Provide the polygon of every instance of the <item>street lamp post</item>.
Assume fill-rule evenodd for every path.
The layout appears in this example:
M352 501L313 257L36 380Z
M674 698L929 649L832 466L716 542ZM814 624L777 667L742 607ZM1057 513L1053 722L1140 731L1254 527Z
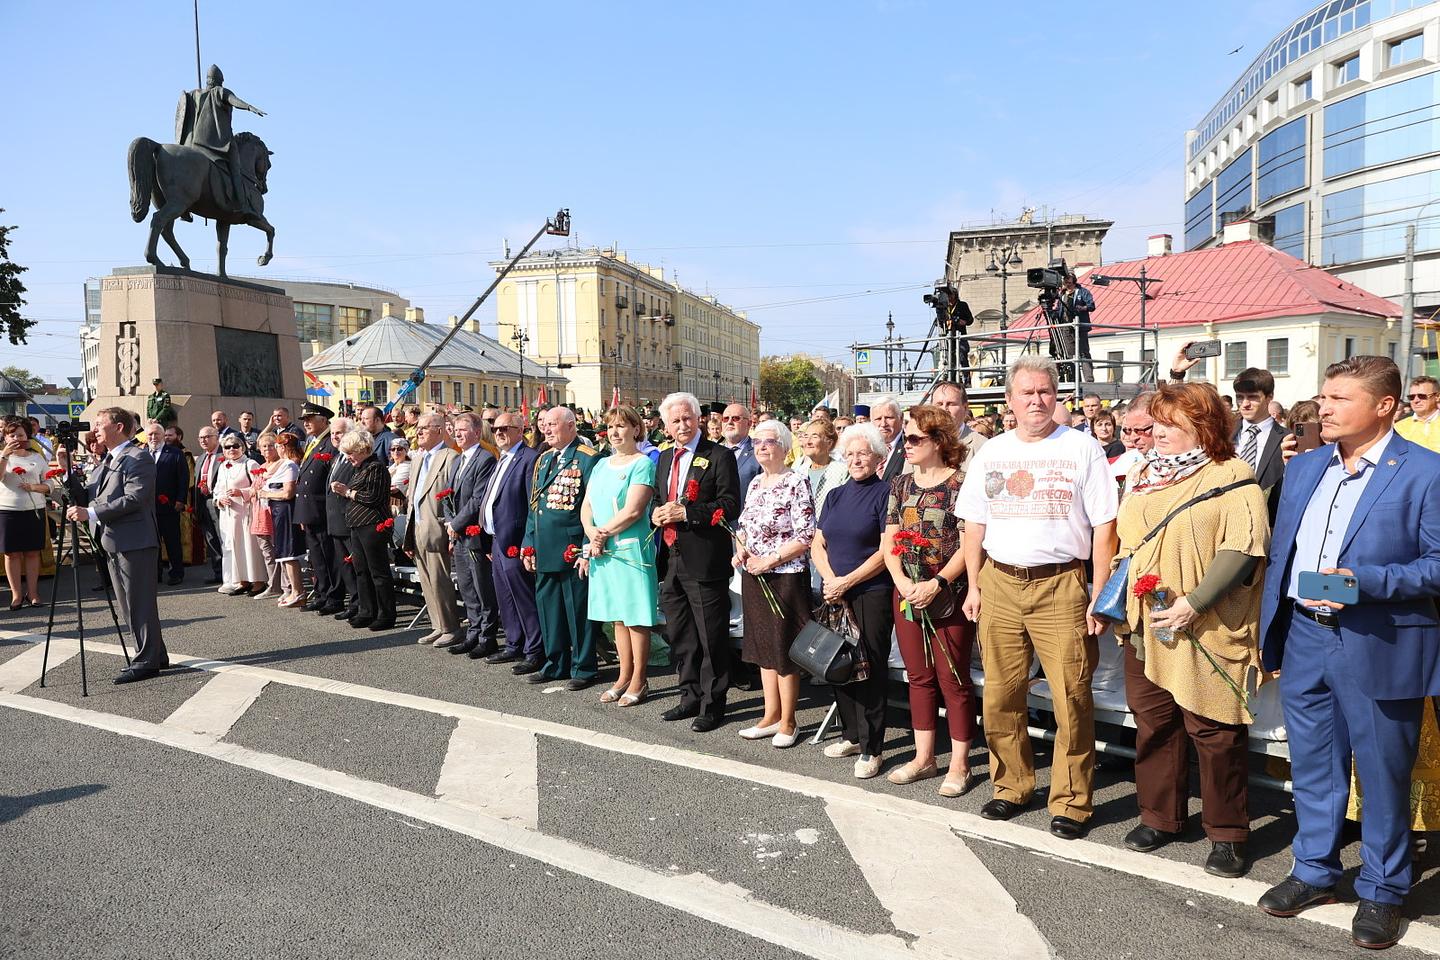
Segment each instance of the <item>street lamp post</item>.
M516 351L519 356L519 401L516 406L523 406L523 401L525 394L525 382L524 371L525 349L530 339L527 332L517 324L513 330L511 340L516 346Z
M714 382L714 394L716 403L720 403L720 382L721 376L718 368L712 371L712 375Z
M1404 287L1403 307L1401 329L1401 363L1402 385L1408 386L1413 368L1414 340L1414 265L1418 223L1426 208L1440 201L1440 198L1435 198L1421 206L1406 228Z
M990 249L990 263L984 268L985 272L999 277L1001 281L1001 316L1000 320L1001 342L1001 356L1002 366L1008 365L1008 278L1011 274L1008 268L1012 266L1023 266L1023 261L1018 252L1019 244L1013 243L1006 246Z
M1091 275L1087 278L1096 286L1106 286L1115 281L1131 282L1136 283L1140 291L1140 318L1142 353L1143 362L1143 344L1148 330L1146 320L1146 307L1149 296L1149 286L1163 282L1159 278L1148 278L1145 267L1142 263L1137 277L1110 275ZM1158 328L1153 331L1154 343L1152 363L1156 365L1150 370L1150 378L1155 379L1158 368L1159 345ZM1078 334L1077 332L1076 358L1077 386L1079 381ZM1141 382L1146 382L1146 374L1142 365Z

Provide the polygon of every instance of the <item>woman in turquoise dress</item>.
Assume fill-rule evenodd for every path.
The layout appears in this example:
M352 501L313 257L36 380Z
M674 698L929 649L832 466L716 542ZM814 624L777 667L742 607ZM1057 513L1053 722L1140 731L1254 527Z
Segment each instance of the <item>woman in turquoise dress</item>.
M659 590L655 562L655 546L649 521L649 509L655 483L655 464L637 445L645 430L639 413L630 407L614 407L606 414L607 434L613 453L598 462L591 473L580 515L588 541L580 565L580 576L590 578L588 616L593 621L613 623L620 670L618 681L601 695L600 701L630 707L642 702L648 693L647 670L652 629L659 619Z

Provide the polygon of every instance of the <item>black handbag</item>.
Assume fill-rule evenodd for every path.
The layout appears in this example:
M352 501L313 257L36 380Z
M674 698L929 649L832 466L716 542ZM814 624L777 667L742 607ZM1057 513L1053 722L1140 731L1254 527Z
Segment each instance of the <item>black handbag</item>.
M859 633L848 605L828 604L814 611L814 617L804 625L791 645L789 652L790 660L811 676L834 685L845 684L868 674L869 665L858 643Z

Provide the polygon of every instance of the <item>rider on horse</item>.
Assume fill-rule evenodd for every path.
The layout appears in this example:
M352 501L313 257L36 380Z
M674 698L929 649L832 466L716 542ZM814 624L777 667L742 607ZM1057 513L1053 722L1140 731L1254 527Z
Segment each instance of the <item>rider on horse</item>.
M228 184L235 208L244 213L256 212L242 178L242 173L231 160L231 149L233 138L231 121L233 108L246 110L263 117L264 111L247 103L223 86L224 78L219 66L212 65L207 74L206 89L188 91L182 94L176 116L176 143L197 148L211 158L224 176L223 181Z

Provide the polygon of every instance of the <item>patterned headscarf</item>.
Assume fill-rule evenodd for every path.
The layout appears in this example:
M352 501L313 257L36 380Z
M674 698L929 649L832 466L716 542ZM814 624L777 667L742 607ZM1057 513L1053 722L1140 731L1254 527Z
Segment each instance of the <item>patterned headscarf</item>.
M1192 475L1211 462L1211 457L1204 449L1199 447L1177 454L1165 455L1153 449L1146 453L1144 463L1140 468L1130 489L1130 493L1145 493L1168 487Z

